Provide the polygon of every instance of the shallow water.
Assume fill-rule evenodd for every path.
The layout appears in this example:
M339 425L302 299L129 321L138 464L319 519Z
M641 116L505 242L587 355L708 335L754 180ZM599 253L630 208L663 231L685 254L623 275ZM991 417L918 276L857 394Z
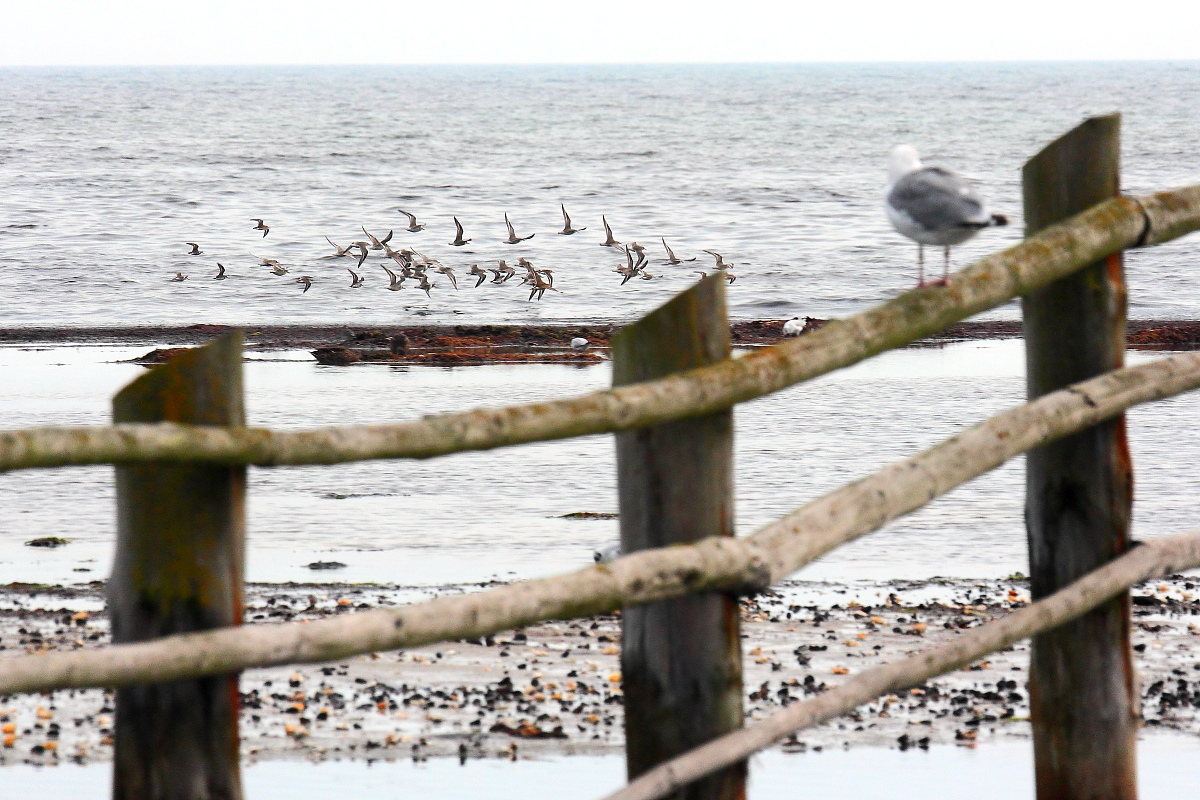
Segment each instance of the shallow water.
M925 800L932 798L970 798L974 800L1015 800L1033 797L1032 752L1029 742L1016 741L969 748L945 747L906 751L862 748L793 754L771 751L753 758L748 796L753 800L791 800L799 795L832 800ZM379 800L452 797L458 800L505 800L537 796L593 798L620 787L625 773L622 755L537 760L471 760L461 767L455 760L437 759L417 764L404 760L392 762L263 762L243 765L243 782L248 799L288 796L291 800L327 800L349 785L359 794ZM1185 737L1155 736L1141 739L1138 750L1138 791L1143 800L1161 800L1200 795L1200 776L1193 766L1200 755L1200 743ZM50 796L86 800L108 798L111 764L81 766L66 764L55 767L13 766L2 768L7 790L15 797Z
M878 303L912 284L915 248L890 229L880 209L886 151L895 143L911 141L933 162L968 173L1013 226L985 232L956 253L958 265L1017 240L1021 233L1019 171L1025 159L1090 113L1124 112L1124 188L1140 194L1200 180L1200 70L1194 63L895 65L174 68L0 69L0 272L0 325L56 325L335 322L630 320L689 284L694 266L660 266L661 236L700 266L712 261L701 249L715 249L738 266L729 301L736 317L839 316ZM327 260L326 234L341 244L400 226L399 206L417 212L430 226L423 234L397 233L393 243L413 246L465 274L468 264L523 255L555 271L558 293L532 304L515 284L452 291L442 277L430 299L414 288L388 293L377 253L366 266L367 287L348 289L347 259ZM1200 299L1191 268L1194 245L1183 241L1129 256L1131 317L1191 317ZM615 252L598 247L603 213L620 239L646 245L659 280L619 285ZM504 212L533 240L516 247L502 244ZM278 258L293 270L285 279L270 275L255 256ZM584 233L559 237L561 202ZM463 221L472 245L452 248L453 214ZM304 273L317 281L304 295L291 279ZM249 218L262 216L273 230L261 239ZM228 266L232 279L213 283L217 260ZM199 242L206 255L188 258L184 241ZM187 283L168 282L177 269L190 274Z
M572 511L616 511L614 451L610 436L595 436L435 459L250 470L248 579L258 581L365 581L425 585L551 574L590 563L592 549L617 538L617 522L561 520ZM932 444L1024 398L1022 342L1010 340L899 350L740 407L736 410L736 516L739 533L747 534L805 502ZM268 354L289 361L253 361L245 367L249 423L284 428L411 419L431 413L560 397L604 387L610 380L608 363L591 366L530 365L457 368L316 365L305 352ZM857 543L845 546L798 574L808 579L919 578L940 575L987 578L1027 570L1022 512L1023 464L1019 458ZM6 512L0 519L0 580L71 582L107 577L114 538L112 468L87 467L0 474ZM0 417L8 427L107 423L111 395L144 368L112 362L145 352L143 348L61 347L40 350L0 347ZM1186 466L1198 460L1200 396L1191 395L1134 409L1128 417L1137 480L1134 531L1138 538L1193 530L1200 476ZM50 551L23 546L24 541L48 534L72 539L70 545ZM344 562L345 569L313 572L303 566L316 560ZM1149 356L1131 352L1133 364Z

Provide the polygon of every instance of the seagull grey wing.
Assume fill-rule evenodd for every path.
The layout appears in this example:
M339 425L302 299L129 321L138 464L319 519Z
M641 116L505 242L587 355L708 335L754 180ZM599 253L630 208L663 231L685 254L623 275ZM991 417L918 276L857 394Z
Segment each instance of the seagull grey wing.
M899 179L887 196L887 203L896 210L903 213L927 231L945 231L954 229L973 228L987 223L989 219L982 200L966 180L957 174L941 168L931 167L912 172Z

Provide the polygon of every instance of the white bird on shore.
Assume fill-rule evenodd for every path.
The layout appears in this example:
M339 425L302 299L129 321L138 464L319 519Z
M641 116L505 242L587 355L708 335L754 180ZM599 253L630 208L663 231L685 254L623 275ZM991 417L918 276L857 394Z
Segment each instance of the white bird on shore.
M806 322L797 316L785 322L782 328L782 332L785 337L797 337L802 333Z
M593 552L593 558L596 563L608 563L614 561L622 555L622 547L620 542L616 542L602 547Z
M578 352L582 352L587 350L589 346L589 342L586 338L576 337L571 340L570 345L572 349Z
M923 166L916 149L909 145L898 145L890 151L888 167L888 182L885 189L885 208L890 222L898 232L918 243L918 287L926 285L924 278L924 246L928 244L944 247L944 276L934 285L947 285L949 281L950 248L971 238L982 228L1007 225L1008 219L1002 215L990 213L983 199L963 176L944 168Z

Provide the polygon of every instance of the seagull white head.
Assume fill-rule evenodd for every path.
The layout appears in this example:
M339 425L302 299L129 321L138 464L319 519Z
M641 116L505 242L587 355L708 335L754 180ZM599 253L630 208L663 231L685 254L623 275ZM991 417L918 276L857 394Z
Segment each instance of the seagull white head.
M921 168L922 164L917 150L911 145L903 144L893 147L890 152L888 162L889 184L895 184L902 176Z

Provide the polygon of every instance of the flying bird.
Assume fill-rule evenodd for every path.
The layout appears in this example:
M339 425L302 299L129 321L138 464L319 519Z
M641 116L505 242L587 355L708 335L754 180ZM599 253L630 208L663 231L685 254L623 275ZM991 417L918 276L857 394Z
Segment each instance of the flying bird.
M918 243L918 287L924 286L924 245L943 246L944 260L944 276L932 285L949 285L950 247L967 241L985 227L1008 225L1006 216L991 213L982 198L964 177L946 168L923 166L916 149L908 145L898 145L890 151L888 169L888 182L885 189L885 209L890 222L897 231Z
M581 231L586 230L586 227L577 229L572 227L570 218L565 209L565 205L561 204L560 205L564 221L564 228L559 233L559 235L572 235Z
M203 254L198 244L193 242L185 242L192 248L187 255L199 255Z
M347 267L347 271L350 273L352 280L349 288L361 288L364 284L364 279L351 269Z
M305 285L302 293L306 293L311 287L313 280L310 276L305 275L297 278L295 282Z
M473 288L478 288L487 278L488 270L480 268L478 264L472 264L470 268L467 272L468 275L472 275L477 277L477 282Z
M715 268L719 270L724 270L730 268L732 265L724 261L722 255L714 251L708 250L701 251L711 255L715 258Z
M335 243L326 235L326 241L335 248L335 253L332 257L336 257L353 256L352 250L356 247L353 244L344 248Z
M284 267L280 264L276 263L271 270L274 275L281 276L286 274L289 272L288 268Z
M188 280L188 276L182 273L177 271L174 278L171 279L172 282L180 282Z
M601 246L619 248L622 243L616 240L608 222L607 224L606 216L602 214L602 221L606 235L605 241L601 243Z
M257 224L253 230L262 230L264 239L267 234L268 234L270 229L268 225L266 225L263 219L259 218L251 218L251 220L256 221Z
M406 230L410 232L418 232L425 229L425 225L422 223L418 223L415 215L401 209L397 209L400 213L408 218L409 224Z
M389 286L386 288L390 291L398 291L403 289L403 283L404 277L399 277L387 267L384 265L380 265L389 276Z
M381 239L377 238L370 233L366 231L365 227L360 226L370 241L370 249L375 250L385 250L387 244L391 239L394 231L389 231L387 235Z
M226 268L219 262L217 262L217 266L219 270L217 275L213 277L213 280L225 280L227 277L226 272Z
M665 238L660 237L667 254L667 262L673 265L677 265L686 262L692 262L696 260L696 257L688 259L681 259L677 258L673 251L665 241Z
M508 232L508 238L504 242L508 244L516 244L534 238L535 234L531 234L525 237L518 237L516 234L513 226L509 220L507 213L504 213L505 222Z
M463 227L455 216L454 219L456 230L455 240L448 244L452 246L462 246L470 242L472 239L465 239L463 236L464 232Z

